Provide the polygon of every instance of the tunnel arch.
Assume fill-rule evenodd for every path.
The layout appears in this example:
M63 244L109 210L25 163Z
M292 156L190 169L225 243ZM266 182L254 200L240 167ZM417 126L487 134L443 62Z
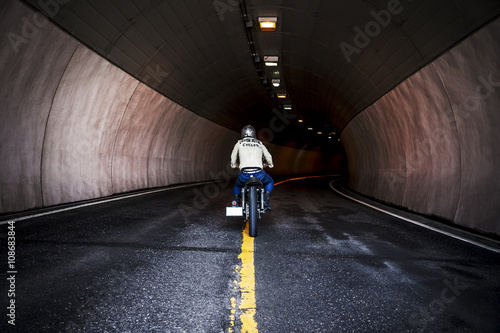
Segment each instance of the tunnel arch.
M0 79L3 87L0 97L2 113L0 158L2 162L0 173L0 213L13 212L102 197L133 190L235 176L228 168L230 152L239 134L193 113L132 77L68 35L51 23L47 23L37 34L17 51L6 38L1 41L1 57L4 61ZM326 157L320 152L304 151L270 144L269 149L277 158L274 174L290 174L318 172L339 165L335 158ZM32 17L35 12L16 1L11 1L2 11L2 31L22 31L23 18Z

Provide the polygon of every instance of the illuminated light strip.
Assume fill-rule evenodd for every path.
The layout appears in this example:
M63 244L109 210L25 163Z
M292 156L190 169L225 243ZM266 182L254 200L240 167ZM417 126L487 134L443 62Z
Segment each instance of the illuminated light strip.
M275 29L276 27L276 23L274 22L261 22L260 25L261 28L264 29Z
M327 175L313 176L309 176L294 178L287 179L276 183L274 185L276 186L283 183L290 181L305 179L312 178L321 178L326 177L343 176L339 174L334 174L336 175Z
M332 184L338 180L333 180L335 181L330 182L330 186L334 191L343 196L349 199L364 205L371 208L392 216L403 220L417 225L448 236L471 244L484 248L497 253L500 253L500 249L495 248L457 235L448 232L413 220L396 214L377 207L364 202L360 200L356 199L341 192L334 188Z

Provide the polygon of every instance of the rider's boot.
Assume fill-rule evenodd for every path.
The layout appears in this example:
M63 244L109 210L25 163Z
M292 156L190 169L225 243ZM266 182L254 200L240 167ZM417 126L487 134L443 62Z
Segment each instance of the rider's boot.
M232 205L233 207L237 207L241 206L241 195L237 194L233 194L233 198Z
M272 210L270 204L270 196L271 192L267 191L265 191L264 194L264 206L265 210Z

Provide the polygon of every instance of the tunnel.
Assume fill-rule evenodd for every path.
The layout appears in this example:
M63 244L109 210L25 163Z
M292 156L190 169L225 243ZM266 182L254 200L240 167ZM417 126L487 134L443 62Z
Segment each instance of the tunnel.
M500 4L497 0L425 1L398 0L304 1L216 0L212 1L112 0L4 0L0 6L0 66L0 217L14 216L148 190L236 178L237 172L229 167L230 154L243 126L251 124L272 155L276 166L268 172L278 179L307 176L342 175L345 188L366 199L449 226L494 239L500 238L500 39Z

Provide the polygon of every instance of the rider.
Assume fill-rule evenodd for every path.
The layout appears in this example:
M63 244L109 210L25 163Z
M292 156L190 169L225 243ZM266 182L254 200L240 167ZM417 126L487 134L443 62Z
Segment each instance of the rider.
M239 173L233 189L233 196L234 198L233 205L239 205L241 198L241 190L247 180L252 177L256 177L260 179L264 186L264 201L265 209L271 209L269 203L270 195L274 187L274 181L263 169L263 157L264 157L269 167L273 168L272 156L262 142L256 139L256 132L253 126L247 125L242 128L241 133L242 139L238 141L235 145L231 155L231 168L238 168L237 159L239 157L239 169L247 168L243 171L240 171Z

